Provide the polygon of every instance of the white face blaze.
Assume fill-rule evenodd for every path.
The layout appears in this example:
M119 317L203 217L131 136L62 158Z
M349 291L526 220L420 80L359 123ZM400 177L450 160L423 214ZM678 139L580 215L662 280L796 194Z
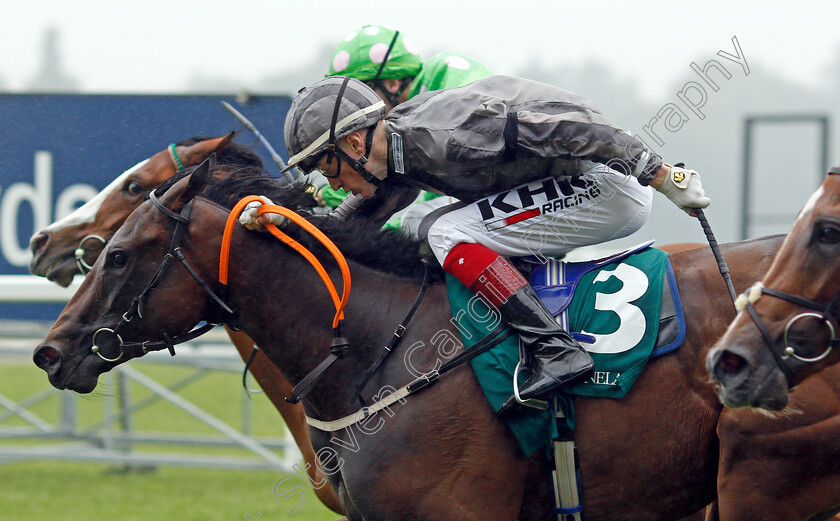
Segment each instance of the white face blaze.
M98 211L102 204L112 192L118 189L123 185L125 179L142 167L149 160L147 159L142 161L119 176L107 186L92 199L70 214L63 218L49 225L44 231L47 232L54 232L69 226L93 222Z
M797 221L801 219L813 209L817 202L822 196L824 191L821 185L811 196L802 209L797 217Z

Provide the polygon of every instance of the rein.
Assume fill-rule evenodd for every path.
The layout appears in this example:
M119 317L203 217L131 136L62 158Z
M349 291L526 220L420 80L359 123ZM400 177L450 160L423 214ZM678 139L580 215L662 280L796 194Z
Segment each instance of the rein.
M793 377L797 369L791 365L792 359L802 363L815 363L825 358L836 346L840 345L840 340L836 337L834 327L829 319L833 318L840 320L838 309L840 305L840 291L836 294L828 304L824 304L788 293L764 287L762 283L758 282L739 298L736 304L737 311L746 310L752 319L762 336L766 347L770 350L779 368L786 377L789 388L793 388ZM801 313L790 319L786 325L783 336L784 347L780 349L773 337L753 306L762 295L767 295L784 300L798 306L817 311ZM817 356L813 357L800 356L788 341L788 336L791 326L800 320L806 318L815 318L825 325L831 337L828 342L825 350ZM831 167L826 175L840 175L840 167Z
M328 368L339 359L344 357L349 346L348 341L340 334L344 316L343 311L349 297L351 282L349 267L342 253L329 238L307 220L288 208L276 205L262 204L259 209L259 215L270 213L279 214L294 222L321 242L334 257L342 272L343 284L342 295L339 299L335 286L321 263L311 251L270 223L265 226L270 233L302 255L316 270L330 293L336 308L336 313L333 320L334 338L330 346L330 354L314 369L298 383L286 399L290 403L299 403L322 377ZM231 240L239 215L247 204L256 201L263 202L259 196L248 196L239 201L234 207L227 220L224 232L220 254L219 281L227 289Z
M180 248L180 244L192 209L193 200L188 203L177 213L164 206L152 190L150 199L156 208L175 221L176 223L169 249L151 282L134 300L117 325L113 328L100 328L93 334L91 351L107 362L113 363L122 359L126 353L131 357L141 356L149 352L168 349L171 355L175 356L174 345L194 339L218 325L215 320L186 333L172 337L163 332L164 339L158 341L124 342L119 333L127 325L136 317L143 318L143 310L145 301L161 280L174 258L182 263L190 275L208 294L227 316L233 316L235 312L217 295L211 290L185 258ZM103 353L103 349L107 351L118 351L115 357Z
M309 261L318 272L330 293L336 306L336 313L333 324L336 335L330 347L332 353L296 385L287 401L294 404L299 403L321 378L327 369L338 359L343 357L349 347L347 340L340 336L340 327L344 317L343 310L349 297L350 285L349 267L343 255L329 238L308 221L293 211L281 206L264 204L258 210L259 215L270 213L280 214L298 224L317 239L330 251L341 268L344 281L344 289L340 300L331 280L319 260L305 247L269 223L266 227L270 233L297 251ZM490 349L513 334L512 330L499 326L469 350L460 354L437 369L424 374L385 398L352 414L333 421L326 421L306 416L306 421L310 426L329 432L339 430L365 419L388 406L435 383L440 376ZM407 315L397 328L379 356L361 377L352 400L358 399L364 405L360 392L385 359L401 340L409 323L418 309L430 281L430 272L428 265L424 264L424 279L420 291ZM219 280L223 288L227 288L231 239L239 215L246 205L254 201L263 202L260 196L248 196L239 201L231 212L226 223L220 254ZM257 346L247 361L252 361Z

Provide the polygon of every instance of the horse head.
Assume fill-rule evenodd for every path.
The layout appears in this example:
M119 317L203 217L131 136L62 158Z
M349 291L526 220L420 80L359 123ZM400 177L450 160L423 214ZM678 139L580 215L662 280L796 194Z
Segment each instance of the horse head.
M95 197L74 212L33 235L29 242L33 256L29 267L33 274L45 277L65 287L69 285L75 275L89 270L107 242L134 209L141 204L150 192L181 169L199 164L214 153L222 154L232 142L234 132L218 138L190 138L166 149L139 163L119 176Z
M708 355L706 363L713 380L719 384L719 396L728 407L753 407L781 411L788 403L790 390L807 377L840 360L840 349L836 350L840 315L840 169L833 169L802 210L763 280L738 299L739 314Z
M212 179L211 164L208 160L198 166L188 169L185 176L158 197L154 194L134 211L112 237L83 283L54 324L43 343L36 348L33 361L48 374L50 381L55 387L85 393L94 390L99 375L132 358L141 356L150 350L171 346L174 338L180 338L195 325L211 316L212 300L191 276L181 276L191 269L172 258L181 256L174 249L183 246L186 250L192 241L221 239L205 236L187 234L191 201ZM214 230L214 234L221 236L221 230Z

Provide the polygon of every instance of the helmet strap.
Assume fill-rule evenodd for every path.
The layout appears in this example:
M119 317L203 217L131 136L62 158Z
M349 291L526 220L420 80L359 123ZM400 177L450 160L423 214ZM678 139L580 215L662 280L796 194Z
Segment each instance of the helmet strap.
M368 130L365 140L365 152L362 157L357 160L352 158L338 147L335 147L334 152L335 155L346 162L368 182L376 186L380 185L381 181L365 168L371 149L374 130L376 125L372 125ZM339 164L339 170L337 176L340 175L340 161Z
M399 31L395 31L395 33L391 41L378 70L376 74L372 79L374 83L378 82L385 67L390 57L390 55L396 42L399 35Z
M377 72L375 76L371 79L371 83L380 90L392 107L393 107L399 104L399 97L405 89L406 85L404 79L396 93L392 93L384 84L381 79L381 75L390 57L391 53L400 33L396 30Z
M336 148L335 129L337 122L342 98L347 85L350 81L350 77L345 77L338 92L331 120L330 131L327 148L327 164L331 164Z

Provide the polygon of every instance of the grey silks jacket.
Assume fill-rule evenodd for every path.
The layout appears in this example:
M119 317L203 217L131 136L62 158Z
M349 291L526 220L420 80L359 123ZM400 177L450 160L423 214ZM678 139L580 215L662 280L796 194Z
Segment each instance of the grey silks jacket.
M492 76L459 88L428 92L418 95L394 108L384 119L388 148L389 173L383 186L399 179L401 185L419 185L470 202L507 190L523 183L551 176L578 175L591 168L593 162L604 164L622 173L635 175L641 184L648 185L663 160L640 141L610 123L592 102L571 92L539 82L507 76ZM395 211L401 203L394 205L397 190L387 189L379 197L379 206L391 207L388 211Z

